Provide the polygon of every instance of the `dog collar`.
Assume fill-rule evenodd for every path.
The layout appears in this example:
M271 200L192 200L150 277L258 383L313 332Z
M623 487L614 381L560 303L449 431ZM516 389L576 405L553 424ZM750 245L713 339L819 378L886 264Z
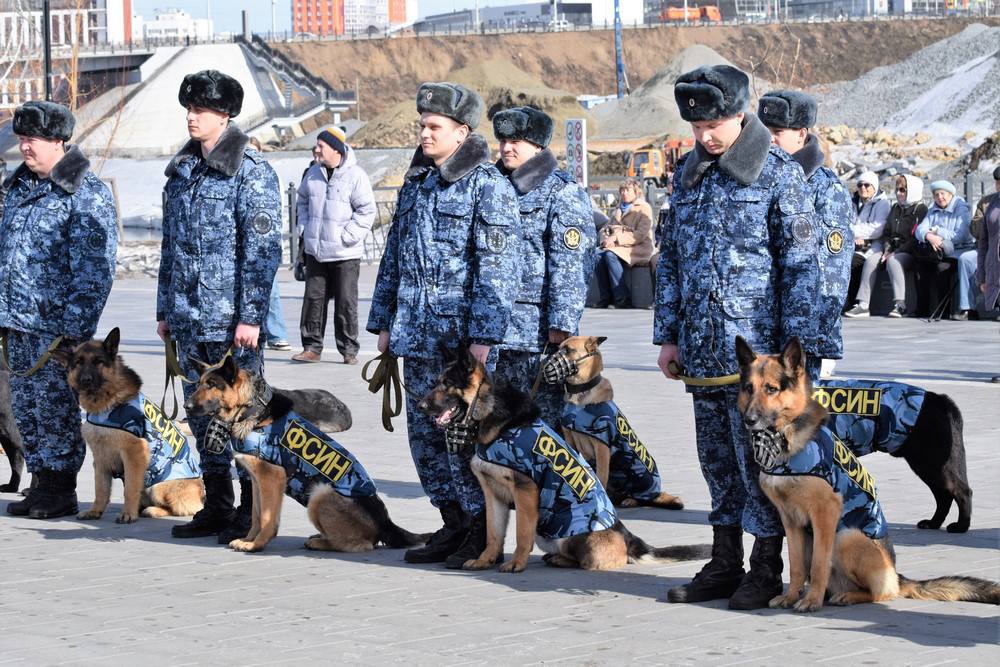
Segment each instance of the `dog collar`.
M574 395L586 392L596 387L602 379L602 376L599 374L587 382L582 384L577 384L565 383L564 387L567 394Z

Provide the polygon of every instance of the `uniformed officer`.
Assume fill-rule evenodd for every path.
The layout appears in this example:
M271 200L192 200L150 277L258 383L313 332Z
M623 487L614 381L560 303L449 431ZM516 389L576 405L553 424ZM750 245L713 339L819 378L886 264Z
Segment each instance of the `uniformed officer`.
M595 258L596 235L592 221L592 207L587 193L563 170L559 169L554 154L547 148L553 132L553 120L542 111L529 107L519 107L497 112L493 118L494 134L500 142L500 159L496 166L512 183L517 194L520 213L520 246L524 261L519 289L509 326L499 353L496 373L527 394L532 390L546 344L553 353L562 341L576 332L585 304L587 289ZM563 406L562 386L540 383L535 399L542 411L542 419L551 426L557 425Z
M166 168L163 233L156 314L159 336L176 340L181 368L189 379L196 380L200 372L193 359L209 363L220 362L231 348L238 364L253 372L261 372L260 329L266 315L272 283L280 258L281 200L277 175L259 153L249 146L249 138L229 121L241 111L244 90L235 79L218 71L207 70L185 76L177 98L186 111L190 139ZM172 536L182 538L218 535L222 544L246 535L250 526L251 488L248 480L241 479L241 511L233 512L234 494L230 475L232 450L208 451L205 440L208 419L192 417L188 421L197 442L206 490L205 506L189 523L172 527ZM193 392L194 384L184 383L185 397Z
M815 99L799 91L777 90L765 94L759 100L758 117L771 133L773 142L788 153L803 169L816 213L817 249L821 269L820 300L815 319L817 328L813 351L819 356L810 356L805 364L813 380L819 379L822 359L835 360L843 357L841 317L850 281L852 250L854 246L851 226L855 216L849 193L834 172L823 165L825 158L818 137L808 131L816 124L817 110Z
M480 95L462 85L446 83L423 83L417 94L417 110L420 115L420 143L398 196L396 213L388 235L373 296L367 330L379 335L378 349L403 358L405 379L408 388L407 419L410 448L423 489L442 516L444 525L425 546L405 552L408 563L443 562L460 547L468 534L473 543L485 544L485 514L482 491L469 466L472 448L459 448L459 453L448 452L443 433L416 405L429 390L445 365L438 345L470 341L470 351L493 372L496 356L495 347L504 341L519 283L510 277L521 275L518 204L513 187L491 163L487 140L474 132L484 107Z
M24 500L7 505L8 514L43 519L77 513L76 478L85 456L77 395L68 385L65 367L49 359L49 353L57 347L74 345L93 336L114 280L118 234L114 204L109 188L89 169L90 163L76 145L68 145L76 121L67 107L58 104L39 101L26 103L14 111L13 126L24 161L4 184L6 192L0 229L0 330L6 334L5 355L11 370L10 381L12 410L24 443L27 468L38 482Z
M739 335L767 353L777 352L793 334L811 341L819 281L813 204L801 168L788 154L771 144L771 135L754 114L744 113L749 101L748 77L734 67L724 65L698 68L679 77L674 92L681 116L691 124L696 146L677 164L669 212L664 225L657 274L654 342L661 346L658 363L667 378L677 379L669 363L680 362L689 377L716 378L738 373L734 339ZM671 602L693 602L728 597L731 609L761 608L782 591L782 523L758 484L758 471L737 406L738 383L704 387L687 386L693 394L698 455L712 497L713 557L691 582L667 592ZM744 575L742 537L743 529L756 536L749 572Z

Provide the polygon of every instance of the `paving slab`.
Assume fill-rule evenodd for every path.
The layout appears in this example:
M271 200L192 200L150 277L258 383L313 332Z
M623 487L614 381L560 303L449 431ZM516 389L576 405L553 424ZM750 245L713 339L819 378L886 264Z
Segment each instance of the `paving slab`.
M365 554L312 553L301 545L314 532L303 509L290 499L284 504L280 534L261 554L238 554L210 539L172 540L169 528L181 519L143 519L132 525L114 524L123 494L118 484L102 521L38 520L0 516L0 665L114 664L171 665L269 665L321 660L349 664L473 665L477 664L678 665L794 664L997 665L1000 613L991 605L900 600L800 615L784 611L732 612L721 602L679 606L664 602L666 589L691 577L704 562L628 566L619 571L596 573L546 568L537 549L523 574L471 573L404 564L401 551L381 549ZM843 376L897 378L949 394L962 409L974 506L972 529L964 536L913 528L934 509L931 494L901 460L874 454L863 461L876 478L902 572L913 579L958 574L1000 579L1000 424L1000 387L987 381L1000 373L1000 325L996 322L939 322L877 319L845 322L847 355L836 370ZM710 542L709 496L696 459L691 401L678 383L666 381L655 367L657 349L651 345L651 311L587 310L582 331L610 337L602 348L618 402L657 460L667 489L684 497L686 510L629 509L620 514L631 530L655 545ZM267 352L265 373L276 387L327 387L351 407L355 426L336 437L366 464L397 523L417 532L437 529L440 519L422 493L406 444L405 419L397 417L395 433L384 432L379 421L381 398L368 393L357 366L338 364L331 324L322 363L292 364L289 353ZM146 380L148 394L158 396L163 380L162 346L154 334L155 281L137 279L117 281L98 333L122 327L122 356ZM280 275L285 317L294 347L303 288L284 268ZM363 266L361 274L360 322L365 322L376 267ZM78 484L81 505L89 505L94 493L89 454ZM363 333L361 362L375 356L375 336ZM17 498L3 493L0 507Z

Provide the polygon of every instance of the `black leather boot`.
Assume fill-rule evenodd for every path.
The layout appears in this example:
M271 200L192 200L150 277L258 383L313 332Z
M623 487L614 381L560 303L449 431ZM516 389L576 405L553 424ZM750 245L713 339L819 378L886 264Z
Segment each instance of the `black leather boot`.
M40 483L40 477L37 473L32 475L35 482L31 487L23 491L23 499L19 501L9 503L7 507L7 514L14 516L27 516L31 508L40 497L38 493L38 487Z
M218 534L218 544L228 544L234 540L245 538L248 534L252 525L253 500L252 481L241 477L239 481L240 487L240 503L233 515L231 524Z
M27 515L31 519L46 519L74 515L79 512L76 491L77 472L71 472L48 470L42 470L38 489L32 495L33 500Z
M460 547L468 531L467 516L457 503L448 503L439 508L444 524L442 528L435 532L424 546L407 550L404 555L404 561L411 563L436 563L443 562Z
M728 608L735 610L750 610L768 607L769 601L783 592L782 575L783 568L782 553L783 536L756 538L750 557L750 570L745 576L739 587L730 598Z
M221 474L203 475L206 492L205 503L203 509L196 513L189 523L172 526L171 533L174 538L197 538L217 535L230 525L234 512L233 504L234 500L234 491L231 476L227 473Z
M461 569L464 563L469 560L478 558L485 549L487 538L487 526L485 510L471 517L468 530L465 539L455 552L448 556L444 562L447 569ZM497 562L502 562L502 555Z
M713 537L712 558L689 583L670 589L667 595L668 601L674 603L690 603L729 598L737 589L744 577L743 560L742 529L738 526L713 526Z

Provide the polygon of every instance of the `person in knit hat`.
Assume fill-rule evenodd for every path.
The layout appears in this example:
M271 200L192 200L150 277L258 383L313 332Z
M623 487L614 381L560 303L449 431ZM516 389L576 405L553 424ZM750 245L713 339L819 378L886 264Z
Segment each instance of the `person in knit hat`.
M916 252L918 256L939 256L956 261L958 274L957 291L958 295L957 310L951 315L952 319L966 320L975 309L977 294L975 276L977 260L976 241L971 232L971 211L965 199L957 194L957 187L948 180L941 179L930 184L933 202L926 216L913 232L918 244ZM928 248L934 252L924 252Z

